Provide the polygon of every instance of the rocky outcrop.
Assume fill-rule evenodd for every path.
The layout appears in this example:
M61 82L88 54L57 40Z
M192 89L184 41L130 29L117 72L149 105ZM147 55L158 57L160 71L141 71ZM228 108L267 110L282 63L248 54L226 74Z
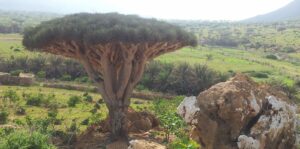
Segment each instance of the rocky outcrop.
M178 108L178 113L184 118L186 122L192 125L191 137L200 143L204 149L292 149L295 143L296 121L296 107L290 103L286 95L282 92L265 85L259 85L246 76L240 74L229 80L229 81L217 84L205 91L200 93L197 98L186 98Z
M195 96L191 96L193 97L186 97L181 103L178 107L177 110L179 112L177 112L180 116L184 118L185 122L189 124L193 124L194 117L195 113L201 109L197 106L197 100ZM194 123L196 123L195 121Z

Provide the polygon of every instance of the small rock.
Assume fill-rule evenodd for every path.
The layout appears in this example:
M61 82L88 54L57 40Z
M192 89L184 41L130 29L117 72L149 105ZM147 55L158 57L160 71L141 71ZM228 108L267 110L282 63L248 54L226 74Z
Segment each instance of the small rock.
M128 148L129 149L166 149L166 147L162 145L157 143L144 140L133 140L129 142L131 143L130 144Z

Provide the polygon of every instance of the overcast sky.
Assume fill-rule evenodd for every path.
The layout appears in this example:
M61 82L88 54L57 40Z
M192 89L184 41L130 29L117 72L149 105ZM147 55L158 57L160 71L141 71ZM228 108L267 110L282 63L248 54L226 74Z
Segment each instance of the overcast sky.
M182 19L189 20L187 19L200 20L241 20L258 15L267 13L282 7L293 0L0 0L0 9L6 9L34 11L48 11L60 13L90 12L117 12L127 14L137 14L144 17L152 17L162 19Z

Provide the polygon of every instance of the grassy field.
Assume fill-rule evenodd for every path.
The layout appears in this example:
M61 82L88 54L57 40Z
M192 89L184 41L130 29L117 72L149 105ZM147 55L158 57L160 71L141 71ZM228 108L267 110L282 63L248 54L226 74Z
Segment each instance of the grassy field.
M30 57L33 56L38 56L39 54L40 53L34 52L30 52L24 49L24 48L22 45L22 36L19 34L0 34L0 58L11 58L13 55L13 57L26 56Z
M36 86L29 87L13 86L0 86L0 95L9 90L13 90L17 92L18 96L20 97L20 101L18 101L18 106L23 107L26 111L26 115L19 115L15 114L15 107L9 105L9 123L13 124L14 122L18 121L25 122L25 116L29 116L34 119L39 118L43 118L47 117L48 112L49 108L46 108L42 106L34 106L26 105L26 101L22 96L22 94L35 94L40 93L44 96L55 94L55 98L50 102L59 104L61 108L58 108L58 114L57 118L62 120L62 124L56 126L58 130L65 130L72 122L74 119L79 124L84 120L91 117L92 115L90 111L92 110L95 104L101 97L99 94L89 93L93 98L93 102L84 102L81 98L81 101L74 107L68 107L68 101L71 96L76 96L83 97L84 92L70 90L49 88ZM139 99L132 99L131 109L132 108L138 111L147 108L151 105L152 101L147 101ZM102 103L97 113L99 114L95 117L98 121L104 119L107 115L108 111L104 103ZM86 129L86 125L79 125L79 129L82 131ZM2 101L0 96L0 103L3 105ZM144 104L134 104L138 102Z
M288 84L292 84L294 79L295 80L299 79L300 75L300 53L292 53L285 55L289 58L278 60L267 59L266 55L271 54L261 51L253 51L240 50L231 48L213 47L198 47L194 48L184 48L175 52L164 55L156 59L157 60L168 63L173 63L184 62L192 64L200 63L201 64L205 64L209 67L217 71L222 72L240 72L244 73L255 72L261 72L267 74L269 78L258 79L260 78L253 78L259 81L261 80L276 79L282 80ZM22 36L17 34L0 34L0 57L5 58L24 56L32 57L33 56L38 56L45 53L30 52L24 49L21 43ZM289 61L289 59L293 59L293 61Z
M300 73L300 66L284 60L274 60L266 58L267 53L256 51L247 51L235 49L224 48L214 47L200 47L196 48L184 48L180 50L162 56L156 59L163 62L170 63L187 62L185 63L196 64L196 63L205 64L216 71L225 72L237 72L246 73L255 71L256 72L262 72L268 75L269 77L264 79L260 79L256 78L256 80L279 79L284 81L289 84L293 83L294 79L299 77Z

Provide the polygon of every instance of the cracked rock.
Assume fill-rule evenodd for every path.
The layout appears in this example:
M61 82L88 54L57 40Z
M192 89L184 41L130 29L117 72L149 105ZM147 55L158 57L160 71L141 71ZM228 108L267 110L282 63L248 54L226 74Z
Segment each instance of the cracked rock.
M193 126L190 134L193 139L201 144L203 149L292 149L295 147L296 133L296 106L292 104L283 92L266 85L259 85L246 76L241 74L239 74L228 81L217 84L205 91L200 93L197 98L186 98L178 108L178 113L184 118L186 122Z

